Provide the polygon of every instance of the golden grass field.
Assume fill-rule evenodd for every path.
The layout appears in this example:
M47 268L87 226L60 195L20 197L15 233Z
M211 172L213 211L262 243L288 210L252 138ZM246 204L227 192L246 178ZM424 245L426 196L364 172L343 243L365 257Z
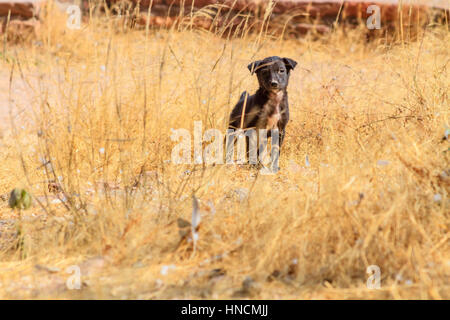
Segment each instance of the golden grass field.
M176 30L123 31L114 19L95 17L79 31L65 28L65 14L47 16L36 38L22 43L4 42L0 67L2 118L0 137L0 293L2 299L36 298L113 299L450 299L450 199L449 140L442 139L449 124L450 86L450 34L448 25L431 27L421 31L416 41L377 39L366 42L363 27L345 31L340 28L321 38L284 39L257 32L229 39L208 32L183 28ZM217 128L225 132L229 113L244 89L252 93L257 87L256 77L251 76L246 66L252 61L273 55L289 57L299 62L289 81L290 119L280 161L281 171L275 175L259 175L257 170L243 166L174 165L171 161L171 129L186 128L192 132L195 121L202 121L203 129ZM202 219L194 252L192 242L181 238L177 219L191 220L193 194L199 199ZM20 213L8 208L8 194L15 186L27 189L34 197L32 209ZM366 285L369 265L378 265L381 271L381 289L369 289ZM73 265L81 267L83 285L80 290L69 290L66 285Z

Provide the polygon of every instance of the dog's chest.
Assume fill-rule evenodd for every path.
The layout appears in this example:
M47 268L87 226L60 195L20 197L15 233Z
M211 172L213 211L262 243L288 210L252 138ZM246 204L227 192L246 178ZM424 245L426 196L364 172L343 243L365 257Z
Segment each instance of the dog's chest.
M278 123L281 119L281 113L280 106L282 102L284 93L281 91L277 93L271 93L267 102L263 106L262 111L258 125L258 128L261 128L269 130L277 128Z

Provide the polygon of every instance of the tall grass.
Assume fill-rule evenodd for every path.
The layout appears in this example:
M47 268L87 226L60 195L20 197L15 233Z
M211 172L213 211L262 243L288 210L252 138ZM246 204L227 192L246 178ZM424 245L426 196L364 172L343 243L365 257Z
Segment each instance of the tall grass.
M309 37L289 40L262 33L242 33L237 37L218 37L224 30L199 31L189 27L142 31L124 30L117 19L94 15L79 31L65 28L65 16L52 12L45 19L37 39L32 44L7 47L8 59L0 65L10 82L8 93L12 122L0 140L0 194L20 185L34 194L34 208L23 215L24 250L18 251L12 211L0 201L0 296L4 298L43 297L76 298L221 298L244 297L273 299L288 298L341 298L449 299L449 144L442 136L449 125L450 37L447 27L427 28L416 42L398 43L377 41L367 42L362 30L338 30L316 41ZM280 159L281 172L274 176L260 176L256 170L242 166L176 165L170 162L172 149L177 142L171 140L171 129L185 128L193 132L194 121L202 121L203 129L217 128L225 132L229 112L243 90L254 91L258 84L246 68L249 62L271 55L288 56L299 63L291 76L289 90L291 119ZM179 218L190 221L193 195L199 199L202 218L195 253L189 238L180 236ZM81 265L84 284L80 291L65 288L66 266ZM366 268L375 264L381 269L381 289L368 289ZM250 277L254 283L251 290L241 284ZM15 90L20 82L24 90Z

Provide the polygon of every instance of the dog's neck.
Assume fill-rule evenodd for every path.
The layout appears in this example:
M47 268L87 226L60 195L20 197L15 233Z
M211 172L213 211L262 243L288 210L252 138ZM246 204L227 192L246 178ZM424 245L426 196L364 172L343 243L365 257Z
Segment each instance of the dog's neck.
M277 128L278 123L281 118L282 108L283 110L282 102L287 91L282 90L275 92L268 91L260 87L256 93L256 95L260 97L261 107L260 114L258 122L256 126L259 129L265 129L269 130Z
M286 94L286 90L281 90L276 92L270 91L267 90L261 87L257 90L256 94L260 96L266 100L271 104L279 106L281 102Z
M279 106L284 96L284 91L281 90L277 92L269 92L268 94L269 102L277 106Z

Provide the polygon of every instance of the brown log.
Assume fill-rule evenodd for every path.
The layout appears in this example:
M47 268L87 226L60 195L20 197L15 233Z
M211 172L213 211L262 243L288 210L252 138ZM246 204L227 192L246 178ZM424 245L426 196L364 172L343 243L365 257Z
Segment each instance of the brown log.
M320 34L322 34L329 33L331 30L331 28L325 25L315 25L303 23L300 23L295 25L295 31L299 33L300 34L305 34L311 31L314 31Z
M40 8L40 4L36 2L17 2L11 1L13 2L6 2L0 3L0 16L7 17L10 11L10 17L19 17L29 19L37 16Z

